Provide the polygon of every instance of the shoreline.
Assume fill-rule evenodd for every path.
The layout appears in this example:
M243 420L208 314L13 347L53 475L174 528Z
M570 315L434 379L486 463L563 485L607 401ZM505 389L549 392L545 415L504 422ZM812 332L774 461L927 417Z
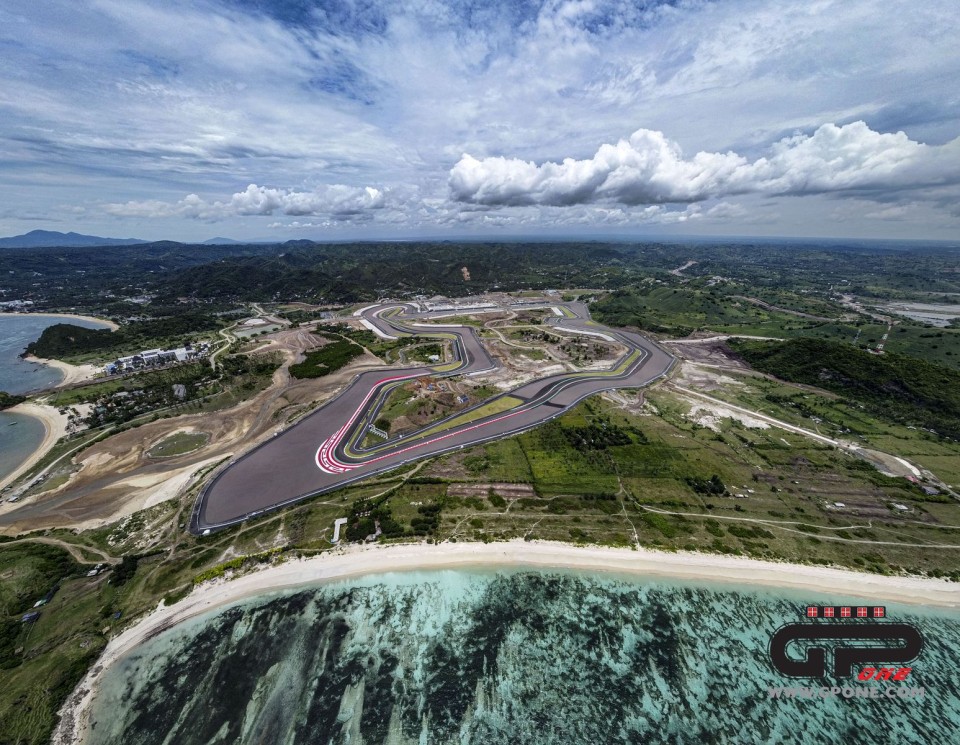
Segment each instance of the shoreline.
M45 432L42 442L13 472L6 476L0 478L0 489L14 482L43 458L66 433L68 417L62 414L53 406L28 401L4 410L8 413L18 414L39 420L43 424Z
M94 323L103 324L112 331L119 330L119 325L108 319L87 315L79 314L39 312L35 313L2 311L0 316L54 318L78 319Z
M75 365L58 360L37 357L33 355L25 355L21 358L28 362L54 368L64 377L52 387L36 391L35 393L58 389L93 379L101 369L91 364Z
M168 608L162 604L109 641L95 664L64 703L52 743L84 742L89 728L90 707L104 672L130 651L157 634L187 620L257 596L329 582L393 572L487 569L570 570L624 577L722 583L734 588L775 589L836 595L944 609L960 610L960 587L945 580L877 575L824 567L788 564L722 555L580 546L556 542L515 540L498 543L405 544L389 546L352 546L306 559L291 560L242 575L236 579L214 581L192 589L189 595Z
M0 477L0 489L14 482L46 455L49 451L66 433L67 417L63 415L54 407L32 401L28 401L9 408L5 411L39 420L43 425L45 432L44 438L38 447L10 474ZM90 380L99 372L99 368L91 364L74 365L57 360L42 358L31 355L22 355L23 360L55 369L63 378L52 386L25 392L25 396L34 396ZM42 313L0 312L0 316L78 319L100 324L114 331L120 327L111 320L85 315L58 313Z
M62 379L51 386L32 391L28 391L26 395L33 395L49 390L56 389L82 382L92 379L101 370L92 364L75 365L57 360L43 358L28 354L22 353L20 358L28 362L41 365L55 369L61 374ZM16 317L29 317L69 319L78 319L104 326L111 331L119 330L119 325L110 320L87 315L55 313L0 312L0 318L5 316Z

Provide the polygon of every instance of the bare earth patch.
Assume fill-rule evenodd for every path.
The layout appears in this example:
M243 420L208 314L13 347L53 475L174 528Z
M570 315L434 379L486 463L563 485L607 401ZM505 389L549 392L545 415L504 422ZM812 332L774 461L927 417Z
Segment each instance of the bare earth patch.
M675 380L677 384L686 387L693 388L707 392L720 390L728 386L744 386L742 382L724 374L722 370L705 366L696 363L684 362L680 365L679 372Z
M284 365L275 372L270 386L250 399L225 410L183 415L150 423L116 434L80 452L73 461L80 467L64 485L19 503L12 509L6 511L9 522L0 527L0 533L15 533L40 528L103 525L149 505L180 496L193 482L193 476L208 465L250 449L286 426L291 410L312 410L337 393L361 370L384 365L381 361L367 353L343 369L322 378L293 381L287 370L288 365L323 340L303 328L281 331L263 339L272 342L270 349L284 354ZM149 459L148 449L179 431L187 431L208 436L207 444L189 453L162 459Z
M528 484L504 483L477 483L473 484L453 484L448 487L447 492L448 496L467 497L483 497L488 495L491 491L495 494L508 499L531 498L537 496L533 486Z
M687 418L696 423L719 433L721 419L731 419L740 423L748 428L767 429L770 425L762 420L753 418L743 413L719 405L694 402L689 399L683 399L692 405Z

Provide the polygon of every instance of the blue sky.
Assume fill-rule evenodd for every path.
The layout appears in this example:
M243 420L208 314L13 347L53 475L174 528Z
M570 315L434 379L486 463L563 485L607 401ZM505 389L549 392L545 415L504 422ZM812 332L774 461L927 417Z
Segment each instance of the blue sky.
M518 0L382 2L378 0L68 0L4 0L0 13L0 235L40 228L152 239L202 240L215 235L254 239L440 236L714 234L956 239L960 234L960 9L955 0L671 0L522 2Z

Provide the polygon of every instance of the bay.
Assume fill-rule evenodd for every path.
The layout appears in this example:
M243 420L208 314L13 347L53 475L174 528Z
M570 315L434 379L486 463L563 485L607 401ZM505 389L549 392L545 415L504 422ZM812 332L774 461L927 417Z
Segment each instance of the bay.
M58 323L67 323L88 328L108 328L106 324L70 316L52 316L0 314L0 391L20 395L55 385L62 379L62 374L53 367L23 360L20 356L28 344L39 338L45 328ZM0 480L13 472L42 444L45 430L41 422L36 419L8 412L0 412Z
M0 479L14 472L34 451L42 443L45 433L44 425L39 420L20 414L3 411L0 415Z
M20 358L27 345L39 338L45 328L60 323L68 323L86 328L108 328L106 324L70 316L50 316L28 315L18 316L0 313L0 390L13 394L24 394L57 384L62 378L62 374L54 368L40 364L26 361Z

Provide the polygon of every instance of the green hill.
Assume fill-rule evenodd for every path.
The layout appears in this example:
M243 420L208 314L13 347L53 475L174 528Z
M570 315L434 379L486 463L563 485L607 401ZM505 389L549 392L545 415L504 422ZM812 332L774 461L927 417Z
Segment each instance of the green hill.
M730 297L719 291L709 288L681 287L637 288L617 290L592 305L591 311L596 319L609 325L622 327L631 326L655 332L683 336L700 329L746 333L777 331L791 323L796 323L796 317L758 307L745 301Z
M734 341L730 345L756 369L792 382L814 385L836 393L863 405L881 417L908 425L931 429L942 435L960 439L960 371L901 354L874 355L847 344L812 338L802 338L781 342Z
M68 359L86 355L95 355L104 359L135 353L143 349L174 343L184 338L217 328L220 324L216 319L200 314L193 313L137 322L126 325L115 331L104 329L90 329L66 323L55 324L44 329L39 339L27 346L27 353L46 359Z

